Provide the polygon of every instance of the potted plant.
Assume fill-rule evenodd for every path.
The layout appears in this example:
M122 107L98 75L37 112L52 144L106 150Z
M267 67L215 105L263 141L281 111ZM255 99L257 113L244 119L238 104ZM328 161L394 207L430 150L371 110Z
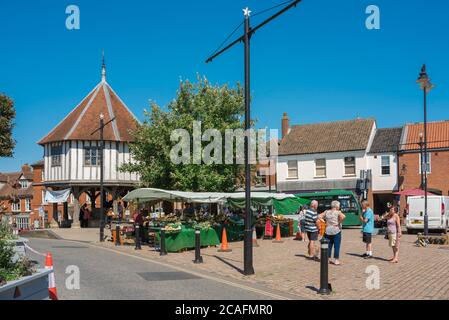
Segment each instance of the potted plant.
M20 239L13 235L12 230L6 225L0 223L0 300L14 300L37 299L45 299L49 297L48 286L48 276L53 270L36 269L32 262L30 262L22 252L16 248L18 243L23 243Z

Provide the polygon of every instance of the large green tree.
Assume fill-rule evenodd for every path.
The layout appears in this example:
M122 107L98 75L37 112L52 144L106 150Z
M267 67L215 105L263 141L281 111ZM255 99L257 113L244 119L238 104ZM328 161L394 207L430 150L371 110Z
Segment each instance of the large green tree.
M14 107L14 102L10 98L3 94L0 94L0 157L12 157L13 153L15 142L12 136L12 132L14 125L14 119L16 115Z
M244 129L244 103L243 90L239 84L234 89L226 85L212 85L206 78L197 77L197 82L181 81L176 97L165 109L152 102L150 112L145 110L145 120L134 133L135 141L130 146L131 153L136 161L134 164L127 164L120 169L140 174L142 183L145 186L175 190L194 191L233 191L242 179L243 166L236 164L212 164L193 164L193 154L190 158L192 163L176 164L171 161L170 151L177 144L170 139L174 129L185 129L190 135L190 155L193 151L193 121L201 121L202 132L208 129L217 129L223 138L223 145L225 144L225 129ZM208 145L208 142L202 142L202 148ZM225 159L223 150L222 158ZM235 146L233 152L235 158Z

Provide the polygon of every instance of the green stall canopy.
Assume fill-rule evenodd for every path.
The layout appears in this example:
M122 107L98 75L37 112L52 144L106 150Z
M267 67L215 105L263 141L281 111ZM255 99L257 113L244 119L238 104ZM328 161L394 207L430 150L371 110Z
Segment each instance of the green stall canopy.
M285 215L293 214L297 212L299 207L310 204L311 200L300 198L294 197L296 198L287 198L283 200L274 200L273 203L275 210L276 214L280 214Z
M255 193L251 193L251 207L264 206L274 206L276 214L282 214L287 215L296 213L299 207L303 205L310 204L311 200L296 197L290 194L281 194L259 193L253 192ZM227 201L230 206L241 209L245 207L245 198L236 194L231 197L227 197Z
M168 190L153 188L140 188L130 192L122 199L125 201L137 201L141 202L160 201L181 201L195 203L223 203L227 201L231 206L238 208L245 208L245 192L228 193L208 192L188 192L172 190ZM251 192L251 202L253 206L268 206L275 205L275 202L280 202L289 199L290 206L298 201L294 195L281 193L255 192Z

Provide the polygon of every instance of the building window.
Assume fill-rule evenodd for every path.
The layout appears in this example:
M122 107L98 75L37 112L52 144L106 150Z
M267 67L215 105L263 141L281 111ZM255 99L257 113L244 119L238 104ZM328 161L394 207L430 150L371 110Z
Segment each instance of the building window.
M265 186L267 185L267 176L265 171L260 169L258 169L255 176L256 178L256 184L259 184Z
M16 219L17 228L21 230L28 230L29 228L29 216L17 216Z
M382 156L381 159L381 174L384 175L390 175L391 171L390 160L390 156Z
M345 157L344 160L345 171L345 175L350 176L355 176L356 174L356 168L355 157Z
M427 167L427 175L428 174L432 173L431 172L431 154L429 151L427 154L427 166L424 163L423 166ZM422 161L421 163L421 155L420 153L419 162L419 171L420 175L422 171L421 165Z
M85 147L84 150L84 165L87 166L96 166L100 165L100 155L99 157L100 151L98 147Z
M42 190L42 204L47 204L46 200L45 202L46 191L44 190Z
M316 159L315 162L315 176L318 177L326 177L326 159Z
M24 189L28 188L29 184L29 181L27 180L20 180L19 182L21 186L22 189Z
M20 212L21 210L21 205L20 200L16 202L14 202L11 204L11 208L13 212Z
M27 198L25 200L25 210L26 212L30 212L31 210L31 199Z
M57 166L61 166L62 147L62 145L58 145L56 146L52 146L51 149L51 166L53 167Z
M295 160L290 160L292 161L288 161L287 166L288 164L288 173L287 177L290 178L298 178L298 162Z

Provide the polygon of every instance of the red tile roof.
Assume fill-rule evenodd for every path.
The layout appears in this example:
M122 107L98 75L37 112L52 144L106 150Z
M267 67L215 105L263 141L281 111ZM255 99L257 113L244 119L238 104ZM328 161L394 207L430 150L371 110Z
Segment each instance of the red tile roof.
M431 149L449 148L449 121L442 121L438 122L429 122L427 126L427 134L428 148ZM424 132L424 123L416 123L414 124L407 124L405 133L406 135L401 147L402 150L419 150L419 142L420 140L419 135Z
M19 180L23 173L24 172L12 172L8 173L0 173L0 175L7 179L4 181L4 185L0 189L0 200L15 198L30 198L33 196L33 192L32 183L29 184L28 188L24 189L20 188ZM24 178L29 179L28 176Z
M53 130L37 143L43 145L52 142L58 142L68 140L99 140L99 133L92 135L91 134L99 125L99 116L103 112L105 123L115 116L115 121L105 127L104 132L104 140L109 141L134 141L130 132L137 128L138 120L127 107L104 79L82 100L82 102L71 111Z

